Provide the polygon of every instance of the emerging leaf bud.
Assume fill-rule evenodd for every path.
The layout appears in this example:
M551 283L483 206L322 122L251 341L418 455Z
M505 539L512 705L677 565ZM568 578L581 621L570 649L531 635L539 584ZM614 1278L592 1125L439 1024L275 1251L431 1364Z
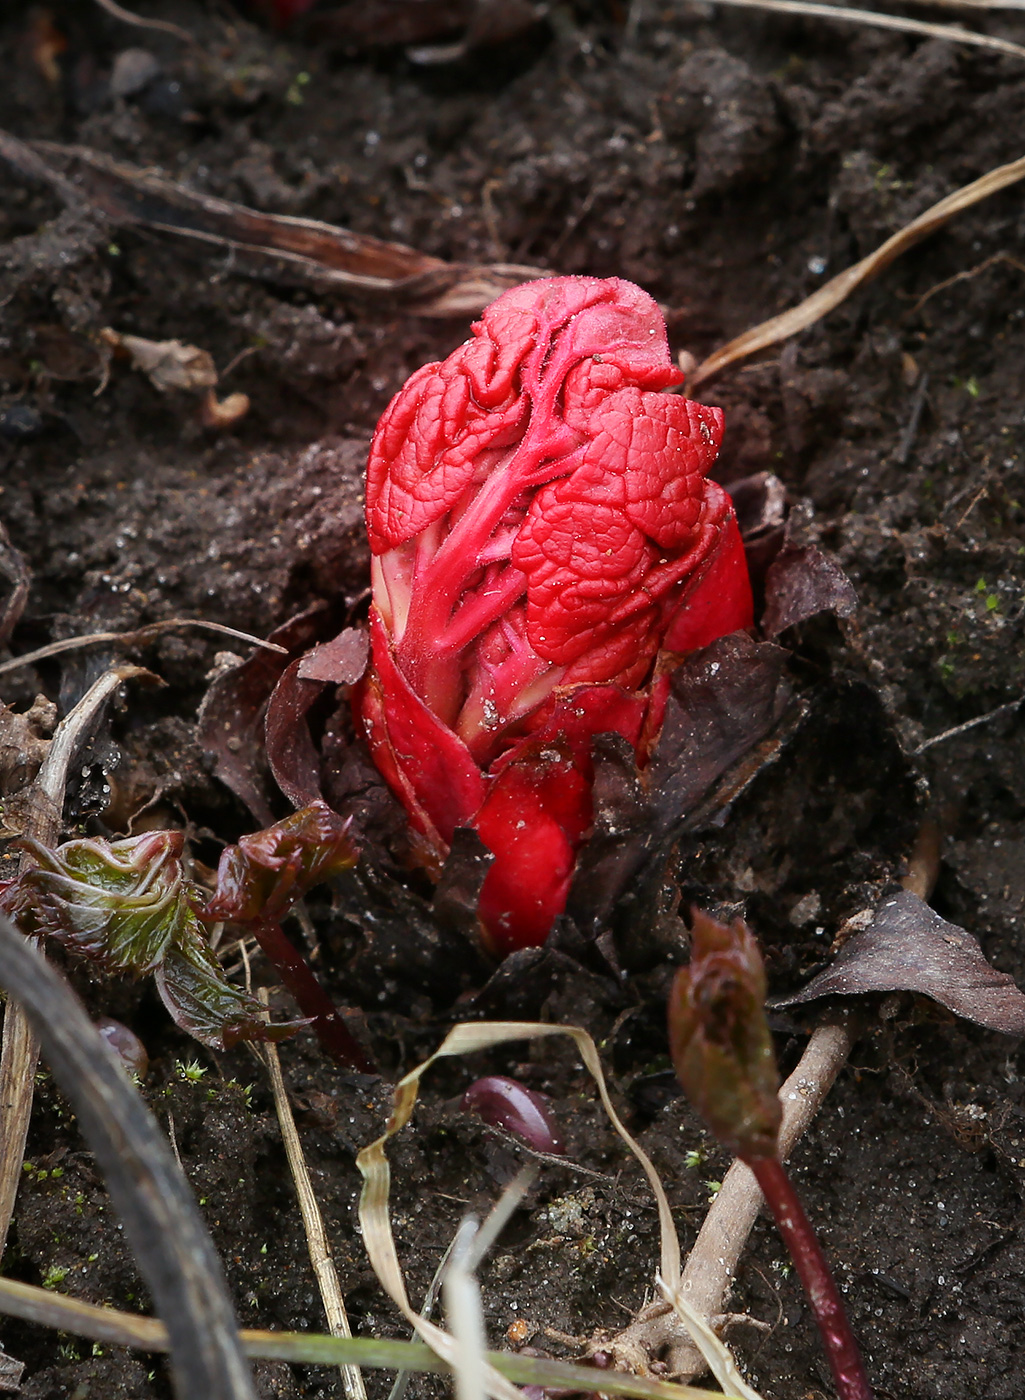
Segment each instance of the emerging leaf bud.
M564 904L577 852L591 823L591 740L605 730L624 735L642 763L659 726L659 691L651 687L658 652L685 653L751 623L751 594L739 533L729 498L706 474L716 457L723 430L722 411L659 392L678 382L660 312L648 294L624 280L565 277L525 284L502 295L473 327L473 336L444 361L421 368L394 398L377 427L367 468L367 522L373 558L372 667L357 702L376 762L405 806L433 864L443 861L457 827L474 827L496 858L484 886L480 911L488 940L498 953L542 942Z
M112 842L98 838L76 839L52 850L27 837L20 842L37 862L4 893L4 907L25 933L55 938L72 951L98 962L104 971L141 975L158 967L169 945L193 919L180 863L183 841L180 831L156 831L134 838Z
M764 1011L766 981L763 962L755 939L741 919L726 927L696 909L692 911L691 962L677 972L669 1000L669 1034L671 1059L684 1092L718 1139L736 1155L746 1160L775 1157L781 1113L778 1091L779 1081L771 1037Z

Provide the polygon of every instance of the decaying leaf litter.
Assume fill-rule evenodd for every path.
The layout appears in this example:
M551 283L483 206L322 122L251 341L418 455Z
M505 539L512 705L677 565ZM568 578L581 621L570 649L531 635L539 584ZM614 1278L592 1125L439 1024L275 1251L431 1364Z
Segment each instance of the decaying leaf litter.
M641 11L624 30L613 15L564 15L502 48L502 89L481 93L472 50L447 74L392 53L377 61L272 45L238 26L249 67L195 74L177 48L146 34L166 80L185 90L198 124L137 94L81 98L88 64L65 93L27 61L5 103L3 128L191 178L207 193L399 241L452 264L514 263L635 278L673 310L673 342L698 358L813 291L816 279L854 264L941 197L1021 155L1012 143L1023 88L1016 63L885 36L832 37L824 25ZM683 895L730 917L743 908L766 942L780 995L825 966L831 938L864 927L898 876L926 811L936 811L946 844L934 905L1020 982L1022 781L1013 707L909 760L909 750L1021 696L1020 280L1012 260L1021 207L1012 190L967 213L766 365L723 376L703 392L728 410L726 481L771 468L789 487L793 546L822 545L839 559L860 596L854 619L805 623L791 670L809 710L775 761L742 789L726 824L685 834L680 848ZM14 297L6 303L4 523L35 575L16 650L87 632L124 630L184 612L261 634L321 596L343 614L365 586L358 546L360 440L404 374L465 336L465 321L434 328L394 311L321 302L190 260L127 230L113 235L16 181L5 213L12 250ZM1016 1394L1016 1043L936 1023L920 1003L897 1002L855 1060L798 1160L881 1387L909 1394ZM643 934L616 948L626 979L570 941L467 987L475 1014L552 1016L607 1034L614 1079L669 1185L685 1237L726 1161L686 1166L703 1135L680 1104L659 1102L665 962L683 956L673 894L643 910ZM566 1173L543 1176L484 1280L494 1341L511 1323L575 1334L624 1323L650 1281L653 1224L631 1177L584 1185ZM279 1187L264 1084L243 1104L172 1067L193 1057L130 992L89 988L91 1001L144 1026L184 1160L238 1207L240 1176L253 1191L238 1218L210 1215L237 1294L258 1326L268 1322L268 1294L284 1326L313 1308L297 1216L294 1243L277 1228L264 1256L251 1228ZM197 851L206 865L252 822L210 781L190 729L216 649L177 634L139 657L172 684L159 698L132 694L111 738L101 735L89 774L76 774L68 816L78 821L111 785L110 831L191 821L213 833ZM314 909L334 988L408 1064L434 1048L452 1013L420 906L389 918L387 891L362 891L364 928ZM93 1260L73 1198L103 1199L66 1146L55 1181L41 1158L62 1148L51 1092L44 1087L16 1226L25 1272L118 1302L135 1289L117 1252ZM415 1287L423 1288L460 1212L441 1192L484 1203L511 1170L510 1151L436 1101L420 1106L427 1140L400 1142L415 1181L398 1234ZM384 1308L353 1235L351 1152L377 1134L381 1115L330 1093L341 1085L303 1042L284 1051L314 1166L341 1184L325 1203L357 1332L379 1324ZM96 401L102 358L92 339L103 328L202 348L222 367L253 349L224 379L255 405L221 440L119 363ZM735 1303L779 1324L769 1337L737 1329L732 1337L766 1393L785 1395L818 1383L818 1357L771 1232L760 1227ZM571 1061L488 1062L549 1089L607 1178L623 1165L577 1090ZM90 651L39 677L10 673L4 699L25 709L41 685L71 703L111 659ZM35 1355L145 1395L145 1369L130 1360L57 1358ZM98 73L140 37L103 25L85 43ZM909 1198L920 1203L899 1241L889 1225ZM195 30L207 17L170 4L163 15ZM799 1053L798 1022L782 1021L784 1055ZM53 1243L52 1215L67 1190L63 1241ZM275 1376L281 1394L329 1381ZM4 38L29 53L19 10ZM182 307L181 285L202 286L205 306Z

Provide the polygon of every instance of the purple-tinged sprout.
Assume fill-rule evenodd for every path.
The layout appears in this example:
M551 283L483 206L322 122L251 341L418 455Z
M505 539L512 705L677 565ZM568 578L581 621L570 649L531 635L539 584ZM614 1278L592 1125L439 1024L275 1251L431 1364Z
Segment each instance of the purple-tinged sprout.
M124 1024L112 1018L102 1017L96 1023L96 1028L100 1035L117 1055L128 1074L134 1074L140 1081L145 1079L149 1066L149 1058L147 1050L138 1036Z
M503 1128L519 1137L537 1152L559 1155L563 1152L562 1138L552 1116L549 1099L506 1076L488 1076L478 1080L467 1089L461 1101L462 1110L476 1112L487 1124Z

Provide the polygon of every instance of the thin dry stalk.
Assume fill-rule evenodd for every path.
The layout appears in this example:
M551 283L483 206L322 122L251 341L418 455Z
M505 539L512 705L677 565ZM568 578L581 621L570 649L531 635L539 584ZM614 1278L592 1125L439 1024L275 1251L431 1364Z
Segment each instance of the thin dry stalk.
M39 1050L38 1041L21 1006L10 998L5 1009L0 1057L0 1259L5 1247L19 1184L34 1093L34 1079ZM31 804L26 808L23 832L49 847L56 844L59 837L68 767L81 740L104 705L126 679L152 674L134 666L119 666L102 675L59 725L33 786ZM30 856L22 856L22 869L31 863Z
M203 619L176 618L155 623L124 633L102 632L62 639L18 656L0 664L0 675L7 673L68 651L104 643L128 646L142 645L163 632L196 628L221 634L257 647L287 655L287 648L226 625Z
M442 1283L455 1242L454 1238L449 1244L441 1258L426 1292L420 1311L420 1316L430 1322L441 1290ZM390 1391L387 1400L402 1400L414 1373L409 1370L402 1370L397 1373Z
M183 28L169 21L143 18L117 4L115 0L96 0L97 4L114 18L132 26L167 33L196 48L200 46L193 35Z
M280 1129L301 1212L311 1263L318 1285L331 1335L350 1338L352 1334L322 1214L314 1192L310 1175L296 1127L282 1072L278 1052L273 1043L267 1043L263 1048ZM367 1400L363 1376L358 1366L346 1365L339 1368L346 1400ZM261 987L258 994L261 1001L267 1005L267 990Z
M976 32L955 24L939 24L882 13L830 4L817 3L813 0L713 0L713 3L858 23L868 26L918 34L959 43L989 48L1025 59L1025 47L1012 42Z
M930 299L960 282L971 280L996 265L1007 265L1025 274L1025 265L1005 252L1001 251L989 257L973 268L962 270L932 287L916 301L909 314L917 314Z
M1025 694L992 710L948 729L923 741L911 752L917 756L934 746L971 730L981 725L987 724L1015 711L1025 704Z
M687 381L687 393L691 394L727 367L747 359L756 353L789 338L812 325L838 306L854 291L877 275L903 253L941 227L955 215L1025 177L1024 158L996 168L939 201L888 239L870 255L832 279L798 306L768 320L736 337L701 363Z

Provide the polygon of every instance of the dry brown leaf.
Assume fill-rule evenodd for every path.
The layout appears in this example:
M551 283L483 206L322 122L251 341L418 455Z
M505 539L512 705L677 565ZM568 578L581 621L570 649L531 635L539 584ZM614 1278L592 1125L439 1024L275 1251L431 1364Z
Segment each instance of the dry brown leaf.
M27 712L17 713L0 703L0 797L8 798L19 792L35 779L50 747L50 736L57 722L57 709L53 703L40 694Z
M748 330L708 357L687 380L686 390L690 395L724 369L790 337L814 324L844 301L852 292L878 274L903 253L948 222L953 216L1025 177L1024 158L995 168L977 180L945 197L894 234L869 256L836 276L799 305Z
M977 940L962 928L946 921L912 892L901 889L883 901L868 926L852 935L832 964L797 994L774 1001L775 1006L791 1006L826 996L908 991L929 997L962 1018L1007 1035L1025 1036L1025 996L1009 974L1000 972L988 962Z
M135 368L143 372L160 392L165 393L175 390L190 392L201 392L211 389L217 384L218 376L214 362L209 352L176 340L154 341L138 336L120 333L108 327L99 332L102 342L115 350L127 354Z
M200 245L222 257L233 271L287 284L307 286L355 300L403 305L419 316L462 317L478 313L505 290L524 281L550 275L545 270L523 264L451 264L403 244L382 240L316 220L264 213L187 188L159 175L123 164L88 148L41 141L27 143L0 129L0 156L17 174L46 182L70 205L86 205L117 226L141 227Z

